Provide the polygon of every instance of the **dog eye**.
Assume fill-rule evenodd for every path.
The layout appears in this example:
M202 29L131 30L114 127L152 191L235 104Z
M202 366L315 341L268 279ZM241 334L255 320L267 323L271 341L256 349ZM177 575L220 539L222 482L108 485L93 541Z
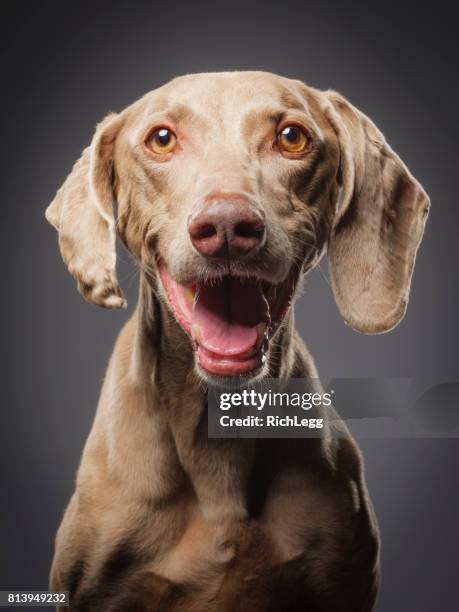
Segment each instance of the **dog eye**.
M291 153L300 153L306 150L306 149L309 144L309 138L303 129L296 125L287 125L280 130L278 134L278 142L281 150Z
M145 144L153 152L157 154L164 155L172 152L177 142L177 138L175 134L172 130L163 127L152 132L148 137Z

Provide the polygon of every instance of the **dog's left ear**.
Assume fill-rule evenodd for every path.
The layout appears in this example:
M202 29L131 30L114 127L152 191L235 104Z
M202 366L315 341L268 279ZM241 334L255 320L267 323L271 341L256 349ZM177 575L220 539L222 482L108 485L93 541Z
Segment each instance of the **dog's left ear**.
M408 300L412 273L417 249L422 237L430 204L428 196L403 163L386 142L383 135L369 119L338 94L326 91L324 111L339 138L341 157L340 168L341 192L330 237L328 250L332 285L338 306L344 318L354 329L366 333L378 333L388 331L396 325L404 315Z
M46 218L58 231L60 248L63 258L71 273L77 281L79 290L88 301L103 307L113 309L125 307L126 303L116 277L116 253L115 246L116 236L113 203L114 198L112 184L114 144L123 120L121 115L112 114L105 118L98 126L91 143L84 151L46 211Z

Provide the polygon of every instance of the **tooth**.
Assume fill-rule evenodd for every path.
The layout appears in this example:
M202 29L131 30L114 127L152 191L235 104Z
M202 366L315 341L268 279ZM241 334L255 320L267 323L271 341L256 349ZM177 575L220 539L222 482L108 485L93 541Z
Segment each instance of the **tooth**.
M193 339L199 344L201 341L201 329L199 324L195 322L194 324L193 322L192 328L191 330Z
M185 288L184 293L186 299L190 306L192 306L193 305L196 292L196 290L194 286L189 286Z

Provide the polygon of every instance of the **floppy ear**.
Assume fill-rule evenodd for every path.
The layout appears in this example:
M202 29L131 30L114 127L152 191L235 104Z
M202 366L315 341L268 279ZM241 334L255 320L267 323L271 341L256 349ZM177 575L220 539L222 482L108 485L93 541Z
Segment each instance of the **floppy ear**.
M326 92L325 112L339 139L341 155L341 193L330 237L328 250L332 285L337 304L344 319L356 330L367 333L378 333L390 330L400 321L405 312L408 300L412 273L417 249L422 237L430 203L427 195L400 159L387 144L382 134L370 120L335 92Z
M120 115L111 114L98 126L90 146L86 148L46 211L46 218L58 231L61 252L71 274L76 278L79 290L88 301L103 307L115 309L125 307L126 303L116 277L116 254L115 245L116 235L113 208L112 174L113 168L113 150L116 137L122 122Z

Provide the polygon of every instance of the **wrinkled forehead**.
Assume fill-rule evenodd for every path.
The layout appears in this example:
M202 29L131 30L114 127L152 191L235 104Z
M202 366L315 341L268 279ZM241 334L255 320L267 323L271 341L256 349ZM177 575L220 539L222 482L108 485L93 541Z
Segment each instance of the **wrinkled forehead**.
M158 89L151 92L142 98L137 109L137 126L140 131L151 122L164 120L176 124L187 122L207 124L215 122L221 125L241 125L248 122L255 124L269 121L278 122L287 114L294 118L303 119L314 127L314 120L317 116L314 112L314 96L308 88L299 82L268 73L256 72L245 72L241 73L211 73L192 75L177 78Z

